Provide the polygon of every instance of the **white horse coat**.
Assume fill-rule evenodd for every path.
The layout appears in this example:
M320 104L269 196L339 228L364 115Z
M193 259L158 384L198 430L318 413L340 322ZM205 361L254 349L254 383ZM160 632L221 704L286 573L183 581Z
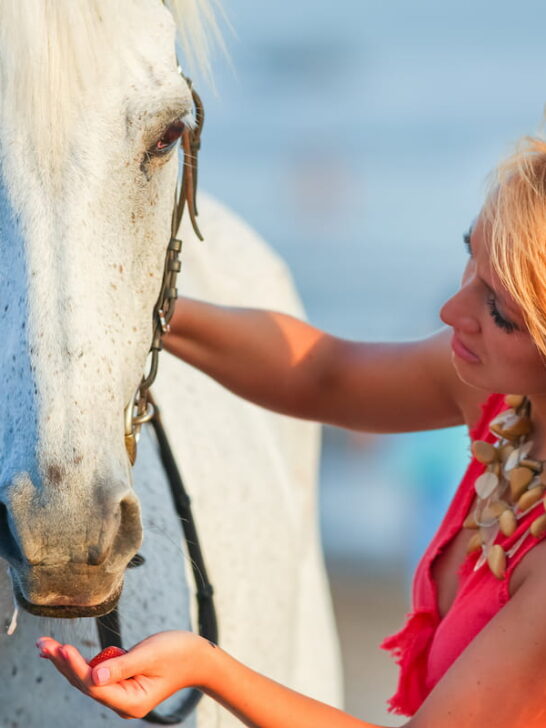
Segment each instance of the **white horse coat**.
M332 704L340 704L340 670L334 623L319 541L315 483L318 452L317 426L269 413L239 399L208 378L164 353L155 391L171 441L190 494L210 578L214 586L221 645L241 661L279 681ZM158 630L188 628L194 589L181 549L181 531L158 459L152 435L143 432L132 483L143 513L145 565L127 572L120 607L124 643L128 646ZM43 633L74 644L88 657L99 650L94 620L88 619L69 621L44 619L21 613L14 635L0 635L0 728L87 728L122 724L120 718L76 692L46 663L37 658L34 642ZM287 269L252 231L215 201L199 198L200 222L207 243L199 243L183 224L183 272L180 287L183 293L222 303L261 306L302 315ZM90 390L97 411L111 399L120 418L96 443L93 457L99 461L122 441L122 401L109 381L110 388ZM235 718L206 697L186 725L226 728L240 724ZM0 278L10 291L23 291L16 276L24 269L23 259L16 249L13 268L6 265L17 234L12 240L0 241ZM20 202L24 219L26 202L18 175L17 158L4 149L3 154L12 218ZM27 266L40 265L35 250L47 251L48 232L54 221L49 215L42 230L29 218ZM45 356L33 367L38 403L51 395L58 408L63 407L62 390L49 384ZM155 172L158 196L155 212L163 217L161 236L168 224L170 194L158 183L172 184L174 168L170 162L165 172ZM24 412L12 398L21 387L33 407L32 391L24 389L24 376L7 379L8 402L18 421L24 422ZM24 461L26 445L18 440L16 449L0 456L0 478ZM41 446L49 441L61 460L63 442L47 431L47 423L57 409L40 424L41 411L37 406L37 432L42 435ZM52 529L59 554L64 531L77 531L69 516L75 512L73 503ZM11 617L11 585L0 568L0 605L5 622ZM40 490L31 474L7 484L4 491L27 494ZM17 355L18 337L10 326L12 309L0 321L0 332ZM139 260L143 272L149 264L151 234L146 232L153 219L142 220L142 244L149 246ZM65 266L67 293L92 270L84 267L73 272ZM146 328L140 331L135 320L135 352L145 355ZM86 412L80 411L72 424L75 432L81 423L83 435L73 436L76 444L85 436ZM53 471L50 481L61 481L54 498L62 505L62 472ZM10 422L0 422L0 442L9 442ZM40 287L34 286L30 310L49 302L35 298ZM119 472L130 472L120 455L114 456ZM77 324L77 310L69 300L67 311ZM98 241L95 219L86 232ZM42 544L34 559L48 562ZM106 349L100 365L111 371ZM85 484L84 460L77 477ZM175 696L159 712L175 707ZM29 356L30 363L41 353L34 348ZM39 320L47 335L48 318ZM157 271L164 262L158 259L151 269ZM147 13L144 0L134 2ZM50 604L64 597L49 595ZM119 279L108 286L117 292ZM29 500L35 510L43 502ZM74 347L80 333L66 345ZM153 290L143 297L153 301ZM2 116L4 128L13 131ZM87 503L88 490L80 498ZM92 198L92 183L86 193Z
M274 679L331 704L341 705L341 684L336 633L319 540L315 483L318 454L318 433L316 425L267 412L232 395L209 378L164 352L155 393L183 476L187 484L210 577L214 587L221 645L238 659ZM120 606L123 638L127 647L155 631L187 627L188 601L193 605L193 583L181 554L181 532L151 434L144 429L134 472L134 486L142 504L145 536L141 552L148 559L144 565L128 572ZM0 727L5 728L91 728L121 724L120 718L76 692L47 663L36 657L35 639L46 632L73 643L88 657L99 649L94 620L59 621L20 614L15 634L0 638ZM301 316L301 308L285 266L244 223L213 200L200 196L200 221L207 243L197 242L188 228L184 228L183 277L180 288L183 293L221 303L267 307ZM241 723L206 696L197 708L197 726L227 728ZM9 621L12 609L3 585L4 620ZM165 703L160 712L177 705L178 696Z

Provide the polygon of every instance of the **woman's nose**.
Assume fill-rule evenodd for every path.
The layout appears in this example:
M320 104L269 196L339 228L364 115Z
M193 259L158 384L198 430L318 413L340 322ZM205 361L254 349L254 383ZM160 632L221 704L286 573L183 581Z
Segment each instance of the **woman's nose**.
M459 291L446 301L440 310L440 319L447 325L470 334L478 333L480 330L480 325L477 313L474 308L474 302L464 284Z

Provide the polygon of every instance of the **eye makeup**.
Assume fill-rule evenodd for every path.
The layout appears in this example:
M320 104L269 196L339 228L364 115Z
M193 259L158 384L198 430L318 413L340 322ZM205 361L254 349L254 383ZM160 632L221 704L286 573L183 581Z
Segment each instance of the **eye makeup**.
M496 326L497 326L507 333L511 333L514 331L519 330L519 327L513 322L503 316L497 308L494 292L488 284L482 279L480 279L489 291L487 301L489 312ZM472 231L472 227L470 227L468 231L463 235L463 239L468 255L472 257L471 235Z
M502 329L507 333L511 333L519 328L514 323L503 317L496 307L496 302L493 294L488 295L487 303L489 308L490 314L494 321L497 326Z

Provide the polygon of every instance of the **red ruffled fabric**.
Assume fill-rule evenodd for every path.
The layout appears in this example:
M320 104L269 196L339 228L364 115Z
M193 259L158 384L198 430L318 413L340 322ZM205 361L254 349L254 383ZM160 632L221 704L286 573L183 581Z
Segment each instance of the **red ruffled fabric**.
M390 651L400 668L400 674L397 692L388 702L388 708L390 712L403 715L413 715L420 706L427 691L426 684L428 656L432 641L440 620L438 615L428 610L420 610L407 615L407 621L404 627L400 632L385 639L381 644L381 648Z
M437 604L436 586L432 578L431 569L433 561L446 547L460 529L474 498L474 480L486 467L472 457L471 461L443 521L416 569L413 586L413 611L408 615L405 626L398 633L387 638L381 643L381 648L390 651L400 668L397 692L388 702L390 712L410 716L417 711L439 678L440 672L450 666L442 665L431 672L430 658L432 646L439 631L440 625L450 627L440 617ZM480 439L492 442L496 439L489 431L489 421L506 407L503 395L493 394L482 405L481 418L469 433L471 440ZM475 625L469 624L468 630L457 623L456 635L449 629L443 629L441 648L445 648L445 654L454 654L473 638L472 626L481 628L483 620L490 617L483 617L474 620ZM493 578L488 570L479 570L477 579L489 579L487 589L499 591L499 600L492 599L492 612L501 607L500 592L503 584ZM461 616L460 604L454 604L450 612L455 610ZM468 607L468 603L462 605L463 615ZM465 617L473 621L472 616L466 613Z

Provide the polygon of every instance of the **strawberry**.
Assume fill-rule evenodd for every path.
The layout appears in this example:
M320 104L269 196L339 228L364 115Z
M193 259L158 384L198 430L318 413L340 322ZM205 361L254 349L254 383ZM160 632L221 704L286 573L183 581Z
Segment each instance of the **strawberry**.
M114 646L110 646L104 649L88 662L88 665L92 668L104 661L110 659L121 656L127 652L125 649Z

